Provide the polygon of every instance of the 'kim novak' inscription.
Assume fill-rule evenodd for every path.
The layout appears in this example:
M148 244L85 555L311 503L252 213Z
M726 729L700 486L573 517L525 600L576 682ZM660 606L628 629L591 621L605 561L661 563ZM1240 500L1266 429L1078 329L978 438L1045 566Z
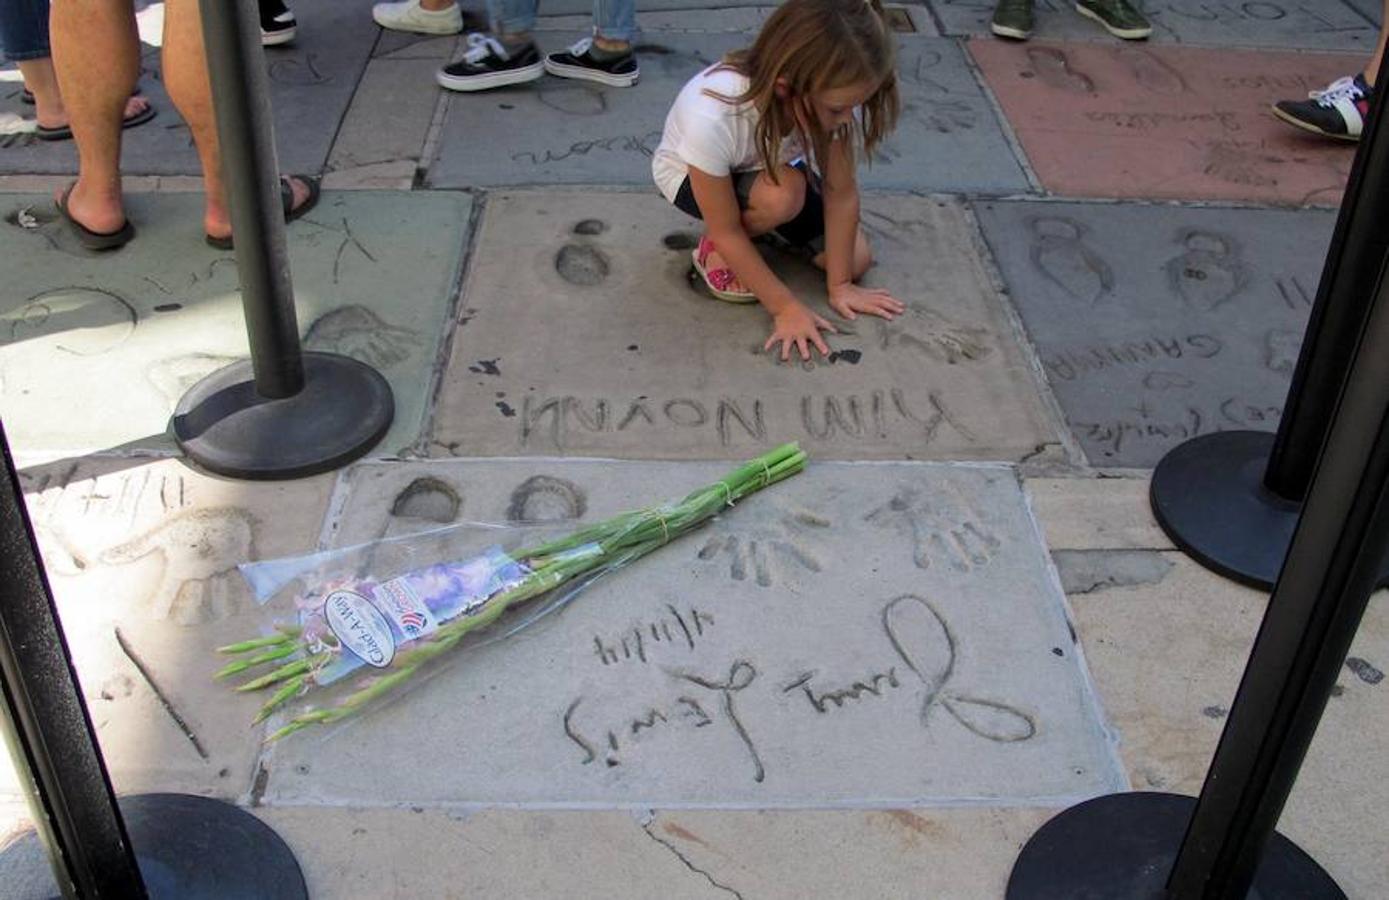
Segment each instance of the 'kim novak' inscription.
M853 394L801 396L790 410L770 409L763 399L722 397L712 400L683 397L663 399L642 395L628 400L588 399L574 396L525 398L519 423L521 447L528 448L540 444L563 449L573 436L645 430L666 431L672 428L713 432L721 445L767 441L767 419L798 421L805 437L815 439L881 440L903 432L919 435L928 444L946 424L971 443L976 438L956 418L935 391L909 397L903 389L895 388Z

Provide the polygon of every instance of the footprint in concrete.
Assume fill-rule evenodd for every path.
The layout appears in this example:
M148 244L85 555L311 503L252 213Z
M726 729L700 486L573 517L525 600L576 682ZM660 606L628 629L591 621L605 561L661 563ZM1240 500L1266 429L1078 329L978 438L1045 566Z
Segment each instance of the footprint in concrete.
M1285 375L1291 375L1298 359L1302 341L1302 333L1284 329L1272 329L1267 332L1265 340L1265 364L1271 371Z
M529 478L513 490L507 510L507 520L518 523L536 523L566 521L581 518L586 511L587 503L586 495L577 485L565 479L546 475L537 475Z
M1230 300L1247 286L1249 279L1247 269L1241 259L1239 245L1232 237L1213 232L1193 229L1181 233L1176 240L1186 248L1186 252L1168 262L1166 268L1170 286L1192 310L1211 312Z
M34 295L17 310L0 316L0 344L39 341L62 354L88 357L104 354L123 344L136 330L139 318L132 304L112 292L89 287L64 287Z
M1092 306L1113 291L1115 281L1113 272L1108 263L1083 240L1087 228L1075 220L1058 216L1039 216L1028 219L1028 225L1034 237L1029 256L1037 271L1071 297Z
M555 270L566 282L579 286L590 287L602 284L607 278L610 272L610 265L606 256L597 248L582 244L569 243L561 247L555 259Z
M414 480L397 495L390 512L393 517L421 519L446 524L456 521L462 505L462 500L457 490L442 480L431 477L422 477Z
M1247 187L1272 187L1278 184L1278 177L1269 173L1290 160L1263 149L1260 142L1240 141L1212 141L1206 146L1203 173L1231 184ZM1301 202L1309 202L1305 196Z
M357 359L376 368L388 368L406 360L421 342L420 336L413 330L393 325L368 308L358 305L349 305L328 312L314 322L306 334L304 342L307 348L338 353Z
M584 87L557 87L540 89L536 94L537 98L543 105L560 112L581 116L598 116L607 110L606 97L600 90Z
M1073 68L1067 54L1062 50L1046 47L1030 47L1027 51L1027 57L1032 67L1029 71L1045 84L1053 88L1071 93L1086 94L1095 94L1095 86L1093 81L1088 75Z
M1180 72L1149 50L1130 46L1124 46L1113 49L1114 56L1128 68L1135 81L1149 92L1169 95L1187 92L1189 88L1184 78Z
M605 233L608 229L608 225L604 221L597 219L585 219L575 224L572 230L574 234L585 236L596 236Z

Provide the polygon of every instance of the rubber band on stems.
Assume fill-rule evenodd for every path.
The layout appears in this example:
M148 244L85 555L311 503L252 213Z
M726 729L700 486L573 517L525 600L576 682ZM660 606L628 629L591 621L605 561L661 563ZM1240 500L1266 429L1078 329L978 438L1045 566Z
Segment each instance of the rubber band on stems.
M717 486L722 488L725 495L725 502L727 506L732 507L734 504L731 495L731 489L727 483L721 480L715 483Z

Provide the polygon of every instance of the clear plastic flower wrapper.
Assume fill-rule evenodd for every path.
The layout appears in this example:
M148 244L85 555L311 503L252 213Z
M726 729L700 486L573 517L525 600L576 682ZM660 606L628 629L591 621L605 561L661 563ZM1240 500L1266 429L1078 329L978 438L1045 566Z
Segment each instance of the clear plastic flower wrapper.
M803 470L807 456L794 444L784 444L679 500L627 512L568 533L554 527L512 527L464 524L301 557L242 565L241 570L261 603L275 601L293 609L272 633L219 649L237 658L217 674L217 678L246 677L238 691L273 690L255 721L302 700L308 704L266 739L273 741L305 728L342 720L418 681L433 661L478 644L504 638L575 597L587 583L631 563L701 525L742 498Z

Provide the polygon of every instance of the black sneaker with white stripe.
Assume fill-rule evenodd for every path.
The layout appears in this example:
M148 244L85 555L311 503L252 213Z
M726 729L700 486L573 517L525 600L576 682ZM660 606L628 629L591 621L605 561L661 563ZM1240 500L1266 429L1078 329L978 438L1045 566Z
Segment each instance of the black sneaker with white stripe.
M262 41L263 46L273 46L286 44L294 40L297 32L297 23L294 15L282 0L259 0L259 12Z
M538 50L533 43L509 50L492 36L484 33L472 33L467 36L468 48L462 59L443 68L437 74L436 79L440 86L450 90L467 92L486 90L508 85L528 82L541 78L546 70Z
M1361 73L1354 76L1339 79L1323 90L1309 92L1308 100L1276 102L1272 110L1275 116L1296 127L1338 140L1359 141L1365 126L1374 92Z
M630 49L625 53L606 60L595 54L592 38L583 38L565 51L550 54L545 57L544 64L545 71L559 77L591 81L611 86L626 87L635 84L639 76L639 67L635 56Z

